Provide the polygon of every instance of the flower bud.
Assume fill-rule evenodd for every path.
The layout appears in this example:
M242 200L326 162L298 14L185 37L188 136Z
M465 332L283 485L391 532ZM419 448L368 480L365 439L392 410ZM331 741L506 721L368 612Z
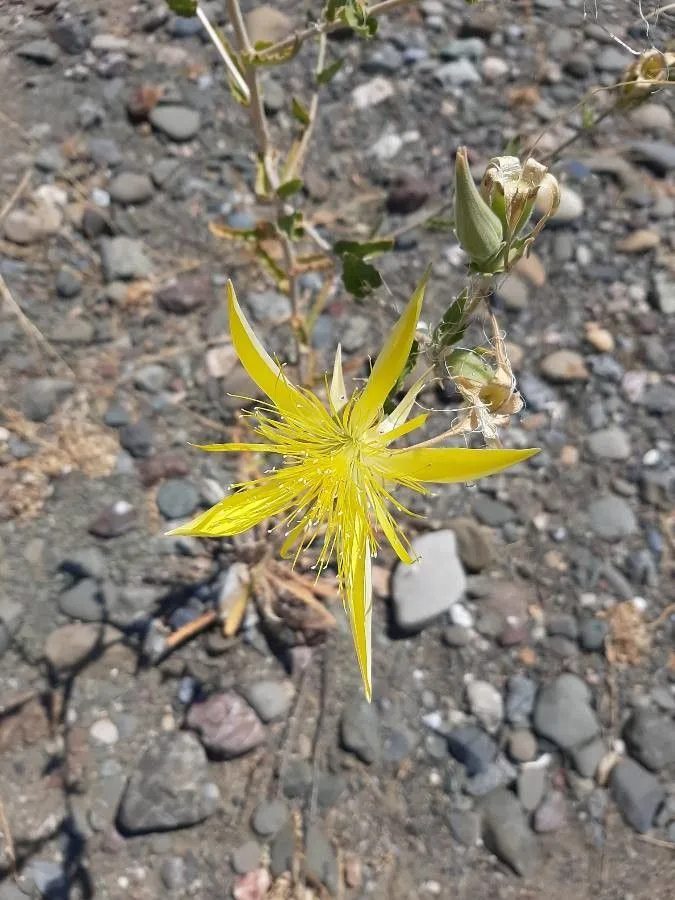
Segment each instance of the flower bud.
M639 105L666 82L675 80L675 53L661 51L654 48L643 52L626 70L621 78L621 83L617 105L621 108L626 109Z
M493 369L476 351L461 349L456 349L445 357L445 361L448 373L451 378L469 382L479 388L491 383L495 374Z
M495 265L504 243L503 230L500 220L484 200L475 184L469 168L466 148L459 148L456 155L455 170L455 192L454 203L455 233L460 244L471 259L472 268L489 273L495 271Z

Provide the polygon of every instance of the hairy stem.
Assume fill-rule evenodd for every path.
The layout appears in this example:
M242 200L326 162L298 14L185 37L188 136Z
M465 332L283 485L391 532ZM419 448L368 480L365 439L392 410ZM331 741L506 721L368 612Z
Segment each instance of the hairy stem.
M312 97L308 113L309 121L305 128L297 151L289 168L286 180L292 180L301 169L310 144L317 118L319 103L320 86L317 81L317 86ZM319 45L315 72L317 76L321 73L324 67L327 41L326 33L322 33L319 38Z

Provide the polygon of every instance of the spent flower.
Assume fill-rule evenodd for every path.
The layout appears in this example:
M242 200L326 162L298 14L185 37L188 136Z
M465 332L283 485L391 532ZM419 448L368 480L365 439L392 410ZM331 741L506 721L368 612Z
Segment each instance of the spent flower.
M383 406L407 364L427 284L425 275L391 331L365 385L348 396L338 347L326 406L314 392L294 385L259 342L241 309L231 282L227 287L232 343L247 373L268 398L253 411L259 443L207 444L199 448L208 451L264 451L281 456L282 465L253 480L237 485L237 489L207 511L170 533L208 537L236 536L269 519L279 518L285 539L280 554L296 559L320 537L323 541L316 566L320 572L335 555L341 593L350 624L366 697L371 698L371 558L377 553L380 531L403 563L414 564L416 556L394 514L409 512L392 494L398 485L424 494L428 483L468 482L501 471L531 456L538 450L474 449L433 447L422 444L396 449L392 444L425 424L428 413L409 417L425 378L418 379L388 415Z

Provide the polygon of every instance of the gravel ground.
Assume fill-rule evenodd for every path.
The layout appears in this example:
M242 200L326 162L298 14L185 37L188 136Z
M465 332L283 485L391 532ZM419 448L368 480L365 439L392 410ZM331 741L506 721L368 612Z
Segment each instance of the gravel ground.
M257 216L245 113L228 99L215 52L192 21L175 19L161 4L55 0L0 4L1 274L25 319L8 299L0 315L0 795L9 827L0 820L0 869L8 873L13 844L19 878L0 880L0 898L259 898L301 852L313 895L386 898L552 898L568 892L604 900L667 900L675 880L674 458L675 140L672 90L621 119L610 118L565 150L553 168L563 184L562 209L537 243L537 253L499 288L497 304L526 406L504 437L508 446L542 446L539 456L505 475L412 501L430 518L414 539L424 559L414 570L399 570L385 553L378 561L374 618L374 703L364 704L345 617L333 603L337 626L315 647L289 627L272 635L252 611L233 640L211 628L155 663L152 643L213 609L242 549L162 536L168 525L217 500L240 475L230 460L196 454L187 443L223 440L232 430L237 395L249 390L228 346L221 288L230 276L257 328L280 359L294 364L287 302L241 249L212 237L210 223L250 228ZM331 40L328 51L346 64L325 92L302 203L330 238L349 237L356 223L400 232L395 251L382 259L385 287L355 309L339 292L319 317L314 339L318 361L327 365L339 340L359 373L430 260L434 266L425 316L433 320L463 283L462 259L452 235L409 226L448 196L454 150L467 143L478 168L518 135L549 154L581 125L580 111L558 120L592 86L613 84L637 50L672 39L674 19L662 13L646 37L637 2L598 2L597 21L573 0L483 3L470 11L461 0L427 0L384 21L376 41ZM274 138L288 147L294 132L290 98L309 95L308 46L290 66L266 73L266 95ZM304 19L300 4L284 2L258 26L286 32ZM430 392L422 399L449 420L455 398ZM322 280L307 276L304 288L316 292ZM216 20L224 4L206 3Z

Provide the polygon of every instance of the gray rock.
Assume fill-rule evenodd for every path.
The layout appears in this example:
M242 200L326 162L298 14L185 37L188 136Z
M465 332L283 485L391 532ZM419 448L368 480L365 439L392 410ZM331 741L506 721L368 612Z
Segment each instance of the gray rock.
M460 559L466 569L471 572L479 572L488 567L494 559L494 548L491 533L469 518L459 518L452 521L452 530L456 537Z
M486 493L479 492L474 500L473 509L474 514L480 522L491 527L500 527L505 524L514 520L517 516L516 512L511 506L494 499Z
M595 738L586 744L575 748L570 752L575 766L580 775L584 778L593 778L601 761L604 757L606 753L605 745L600 738Z
M468 776L472 777L485 771L497 756L497 746L494 740L481 728L474 724L459 725L450 731L447 737L449 751L457 760L465 766Z
M592 62L588 55L581 50L570 55L563 66L566 72L576 78L583 79L589 76L592 70Z
M578 638L578 624L576 618L570 614L554 614L547 619L546 624L547 631L549 635L558 636L566 638L573 641Z
M366 764L371 764L379 761L382 751L379 717L375 706L356 696L347 702L343 710L340 722L340 737L342 745L346 750L353 753Z
M103 107L90 98L85 98L78 107L77 112L77 120L80 127L84 130L89 130L102 124L105 119L105 111Z
M413 541L413 550L421 559L411 566L398 565L392 580L392 595L395 621L400 629L409 632L419 631L447 610L463 596L466 584L466 577L458 556L455 536L452 531L446 530L421 535Z
M200 499L198 488L189 480L180 478L169 478L161 484L158 491L156 501L160 512L167 520L181 519L191 515L199 505Z
M287 97L283 87L277 80L269 78L265 81L263 86L264 102L265 111L270 115L274 115L280 112L285 106L287 102Z
M660 383L649 386L645 391L642 397L641 402L647 411L653 414L664 415L675 412L675 386L669 384L665 382Z
M151 363L136 371L134 375L134 386L140 390L155 394L161 392L166 386L170 378L170 374L167 368L157 363Z
M114 140L106 138L91 138L87 144L87 156L96 166L113 168L121 164L123 160L123 156L118 146Z
M609 541L616 541L629 536L637 532L637 523L634 513L625 499L614 494L608 494L592 502L589 508L589 518L592 531L599 537Z
M126 425L130 424L130 418L128 413L124 406L113 401L103 415L103 423L109 427L120 428Z
M641 104L629 113L629 118L632 124L640 131L650 131L666 133L673 127L673 115L667 106L653 102Z
M201 124L201 117L198 111L183 106L170 104L159 104L152 109L148 118L153 127L175 142L189 141L195 137L199 131Z
M570 750L589 741L599 733L599 724L595 713L590 706L589 692L585 683L575 675L564 674L540 690L535 705L533 720L537 733L553 742L563 750Z
M218 787L208 780L208 767L205 753L195 736L186 731L158 735L155 742L143 755L136 770L131 775L119 809L117 824L122 833L135 834L171 830L196 824L211 816L218 807L220 800Z
M232 853L232 866L235 872L239 874L245 874L257 868L260 864L262 853L261 846L255 841L251 840L234 849Z
M472 38L465 38L455 39L444 45L439 51L439 55L442 60L455 60L467 58L478 61L485 55L486 49L485 43L481 38L474 37Z
M645 709L637 709L632 714L623 729L623 737L626 743L629 753L648 769L658 772L675 762L675 721L670 717Z
M512 784L517 776L517 770L503 755L499 754L494 762L490 763L485 770L467 779L464 789L467 794L474 797L483 797L497 789Z
M70 55L77 55L85 51L89 46L91 39L89 28L84 20L73 16L62 20L50 30L50 38L55 42L62 51Z
M180 856L168 856L163 859L159 872L161 880L165 888L173 891L185 888L190 880L190 872L186 859Z
M350 315L349 319L343 332L341 341L343 350L349 353L353 353L365 346L371 334L372 322L365 317L357 315Z
M526 308L529 302L529 288L526 282L517 275L511 274L500 283L497 288L496 293L497 298L503 303L505 309L509 311L517 312Z
M89 524L88 532L95 536L107 539L121 536L136 526L137 515L133 506L126 501L119 500L104 508Z
M675 314L675 279L669 276L666 272L654 271L652 275L649 294L648 298L654 307L667 315L671 315Z
M275 291L266 291L262 292L250 292L247 296L247 305L250 310L252 318L258 323L267 322L277 322L287 319L291 313L291 305L288 296Z
M70 299L78 295L82 289L82 280L80 275L68 267L62 267L57 274L55 282L55 287L58 296L64 299Z
M483 803L483 838L486 846L500 859L507 864L519 875L529 875L538 863L539 852L536 840L526 821L522 808L517 799L509 790L500 789L486 797Z
M62 592L59 598L59 608L64 615L88 622L95 622L104 620L110 616L116 601L116 593L110 584L104 589L95 578L83 578L71 587Z
M460 845L467 847L472 847L476 846L480 838L481 830L481 823L480 816L475 812L470 810L452 809L448 816L448 824L453 837Z
M595 68L599 71L614 74L621 74L633 60L627 51L623 51L613 45L609 45L594 57Z
M151 454L153 438L151 425L149 421L142 419L136 422L126 425L121 428L119 434L120 445L135 458L143 458L147 457Z
M84 318L78 317L72 319L62 320L57 323L51 334L51 338L54 343L68 344L73 345L87 345L93 340L94 334L94 326Z
M89 623L78 623L63 626L52 632L47 638L44 648L44 655L49 663L56 671L63 672L77 667L87 660L98 657L105 648L121 640L123 634L112 626Z
M361 69L366 73L370 75L393 75L400 69L403 64L403 55L394 47L388 43L384 43L380 46L376 47L366 55L361 64Z
M586 617L581 620L579 626L579 642L583 650L590 652L603 650L608 630L608 625L603 619Z
M623 429L613 426L592 433L588 438L588 445L591 452L596 458L611 460L627 460L631 454L631 446L628 434Z
M281 876L284 872L291 871L292 863L295 853L295 834L293 824L288 821L277 833L272 841L270 849L270 871L274 878Z
M525 676L517 674L508 679L505 701L505 717L509 724L520 727L528 725L534 708L537 689L535 682Z
M628 149L632 158L648 167L658 176L665 177L671 170L675 169L675 144L654 140L643 140L629 144Z
M35 166L39 171L49 173L58 172L62 171L65 166L65 161L58 147L57 146L43 147L38 153L35 159Z
M23 390L22 403L22 413L30 420L36 422L43 422L53 413L63 401L74 390L74 383L68 380L52 378L38 378L27 383Z
M59 58L60 52L58 45L49 39L39 39L25 44L18 48L17 55L23 58L41 65L50 66L54 64Z
M284 801L280 800L266 801L260 804L253 813L251 824L253 830L259 837L268 837L277 833L284 825L288 821L289 815L288 807Z
M285 718L289 711L293 697L294 691L292 683L286 680L274 680L268 679L253 684L244 691L245 698L261 719L265 723Z
M543 381L536 376L523 371L518 380L519 388L529 407L535 412L540 412L544 411L556 402L556 395L553 389Z
M319 884L323 884L332 895L336 892L338 885L338 872L337 859L333 845L328 841L318 825L312 824L308 827L305 842L305 871L310 881Z
M472 713L488 733L494 734L501 724L503 717L503 702L500 692L487 681L473 680L467 684L466 690L469 707Z
M471 632L465 627L458 625L449 626L443 630L443 642L450 647L457 648L466 646L471 641Z
M650 829L658 809L664 798L664 791L655 776L631 759L624 759L613 767L610 778L610 787L611 793L626 822L638 833L645 833Z
M32 858L23 871L24 886L28 887L28 893L33 894L29 887L33 885L41 896L50 900L66 900L69 891L66 874L61 863L35 858Z
M394 727L386 724L381 727L382 737L382 759L386 762L400 762L410 756L417 743L417 735L409 729L405 727Z
M188 727L195 729L199 734L202 742L208 751L217 758L231 759L246 754L266 741L266 732L254 710L238 695L232 691L213 695L203 702L194 705L190 708L187 718Z
M105 279L108 283L119 280L124 281L146 278L152 274L152 265L145 253L144 245L142 241L124 236L108 237L101 239L101 261Z
M538 833L545 833L558 830L566 824L568 816L568 805L565 795L560 791L552 791L545 799L541 805L537 808L533 817L533 824L534 830Z
M129 172L122 172L115 176L108 185L108 192L112 200L121 204L135 204L147 202L154 196L154 188L150 177L145 174Z
M158 160L153 166L151 172L151 178L155 186L161 189L168 183L181 167L181 160L173 157L165 157Z
M159 306L166 311L178 315L185 315L204 305L211 302L213 295L211 278L198 275L186 275L179 278L173 279L158 291L156 297Z
M439 84L445 89L460 87L480 83L481 77L473 63L467 58L462 58L455 61L449 62L437 67L434 71L434 77Z
M530 762L537 756L537 742L535 737L532 732L527 729L520 728L515 730L509 735L508 744L509 754L514 761L521 762Z
M306 800L310 795L314 787L314 770L307 760L301 759L295 759L290 762L287 768L283 786L284 795L290 800L299 799ZM345 787L345 781L343 777L324 772L318 774L318 803L321 808L330 808L336 804Z
M518 797L525 811L530 812L534 811L540 804L546 788L547 773L545 767L540 765L528 765L523 767L518 775L517 784Z

